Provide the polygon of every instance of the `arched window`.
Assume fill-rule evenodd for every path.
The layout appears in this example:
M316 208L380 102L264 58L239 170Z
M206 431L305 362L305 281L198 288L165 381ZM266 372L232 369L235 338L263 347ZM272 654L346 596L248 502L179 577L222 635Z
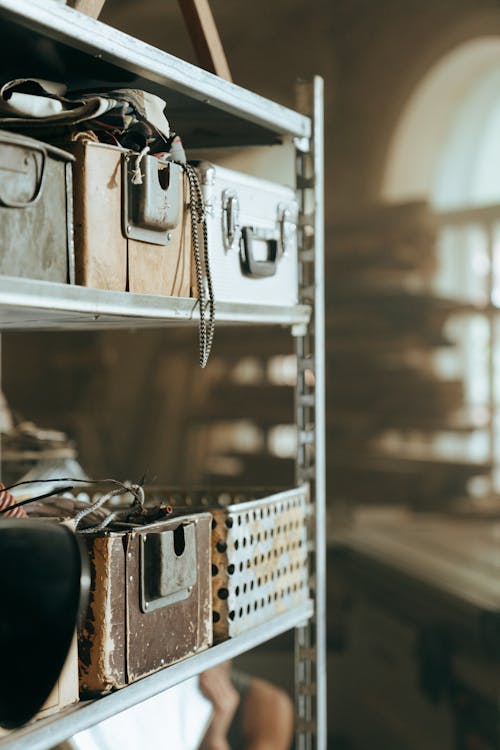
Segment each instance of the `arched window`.
M381 193L382 199L391 203L417 199L428 199L439 209L500 202L500 180L493 174L500 169L500 143L495 134L500 124L500 37L485 37L464 44L447 55L430 70L417 87L402 114L391 142Z
M493 466L488 483L476 482L475 490L478 496L489 497L500 492L500 99L500 37L484 37L464 44L448 54L428 72L407 104L392 140L381 192L384 201L397 202L419 199L427 200L435 211L439 225L439 267L434 280L433 290L436 295L455 299L462 303L462 311L448 322L448 335L455 340L465 387L465 404L463 425L471 428L446 434L437 439L440 450L450 455L463 455L472 460L491 462ZM450 377L457 374L457 364L450 352L441 352L436 359L444 375Z

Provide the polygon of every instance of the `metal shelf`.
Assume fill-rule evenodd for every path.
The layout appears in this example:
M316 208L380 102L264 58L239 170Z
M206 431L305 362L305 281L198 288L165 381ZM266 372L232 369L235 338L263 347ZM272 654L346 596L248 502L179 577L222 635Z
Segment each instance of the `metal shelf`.
M21 278L0 276L0 331L48 330L71 330L152 328L183 325L194 325L199 321L198 300L191 298L180 298L110 291ZM216 302L216 324L306 326L310 316L310 308L304 305L282 306Z
M63 5L47 0L0 0L0 66L3 80L27 75L64 81L71 80L75 89L98 85L116 87L121 86L141 88L157 93L167 100L167 114L175 130L180 133L188 147L274 143L283 135L309 138L312 125L309 118L229 82Z
M30 724L23 728L0 740L0 748L7 748L11 750L46 750L77 733L82 731L195 675L217 664L233 658L293 628L304 624L313 616L313 602L308 602L238 636L143 679L121 690L92 701L83 702L49 718Z

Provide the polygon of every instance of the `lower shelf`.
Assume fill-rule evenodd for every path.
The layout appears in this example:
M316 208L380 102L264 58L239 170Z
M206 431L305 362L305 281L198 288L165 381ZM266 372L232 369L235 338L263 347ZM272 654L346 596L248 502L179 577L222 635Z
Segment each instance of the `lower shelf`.
M0 740L0 748L9 748L9 750L47 750L62 741L112 716L220 663L233 658L293 628L304 624L313 616L313 602L308 602L303 605L287 612L238 636L143 679L121 690L95 700L82 702L51 717L27 725Z

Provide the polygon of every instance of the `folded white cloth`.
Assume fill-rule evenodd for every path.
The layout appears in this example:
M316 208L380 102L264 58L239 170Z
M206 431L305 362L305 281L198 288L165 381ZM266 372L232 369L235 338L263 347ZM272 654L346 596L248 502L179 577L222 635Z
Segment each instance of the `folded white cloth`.
M63 109L62 103L57 100L33 95L14 92L9 101L9 108L15 111L21 115L37 117L50 117L60 113Z
M119 129L122 124L124 130L132 121L139 119L144 121L165 139L170 138L170 129L168 121L164 113L165 101L151 93L134 89L119 89L106 92L83 92L68 96L66 84L34 78L19 78L7 82L0 87L0 126L19 128L41 127L52 124L57 125L73 125L98 119L109 112L114 116L113 110L117 111L121 104L128 103L135 114L116 114L116 124Z
M64 749L73 750L135 750L142 748L149 750L197 750L205 733L212 714L212 705L202 694L198 686L198 678L194 677L83 732L76 735L64 745Z

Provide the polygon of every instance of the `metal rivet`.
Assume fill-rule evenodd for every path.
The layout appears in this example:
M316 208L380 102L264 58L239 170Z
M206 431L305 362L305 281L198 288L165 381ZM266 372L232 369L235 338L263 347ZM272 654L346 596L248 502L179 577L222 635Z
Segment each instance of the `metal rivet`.
M170 231L168 231L166 237L167 237L167 241L170 241L172 238L172 232Z
M129 579L130 582L133 582L133 576L130 576Z
M149 607L149 605L146 601L144 604L144 608L146 611Z
M165 660L163 659L161 659L160 662L161 665L164 665L165 664Z
M128 225L127 228L127 232L129 232L130 233L132 228L131 225Z

